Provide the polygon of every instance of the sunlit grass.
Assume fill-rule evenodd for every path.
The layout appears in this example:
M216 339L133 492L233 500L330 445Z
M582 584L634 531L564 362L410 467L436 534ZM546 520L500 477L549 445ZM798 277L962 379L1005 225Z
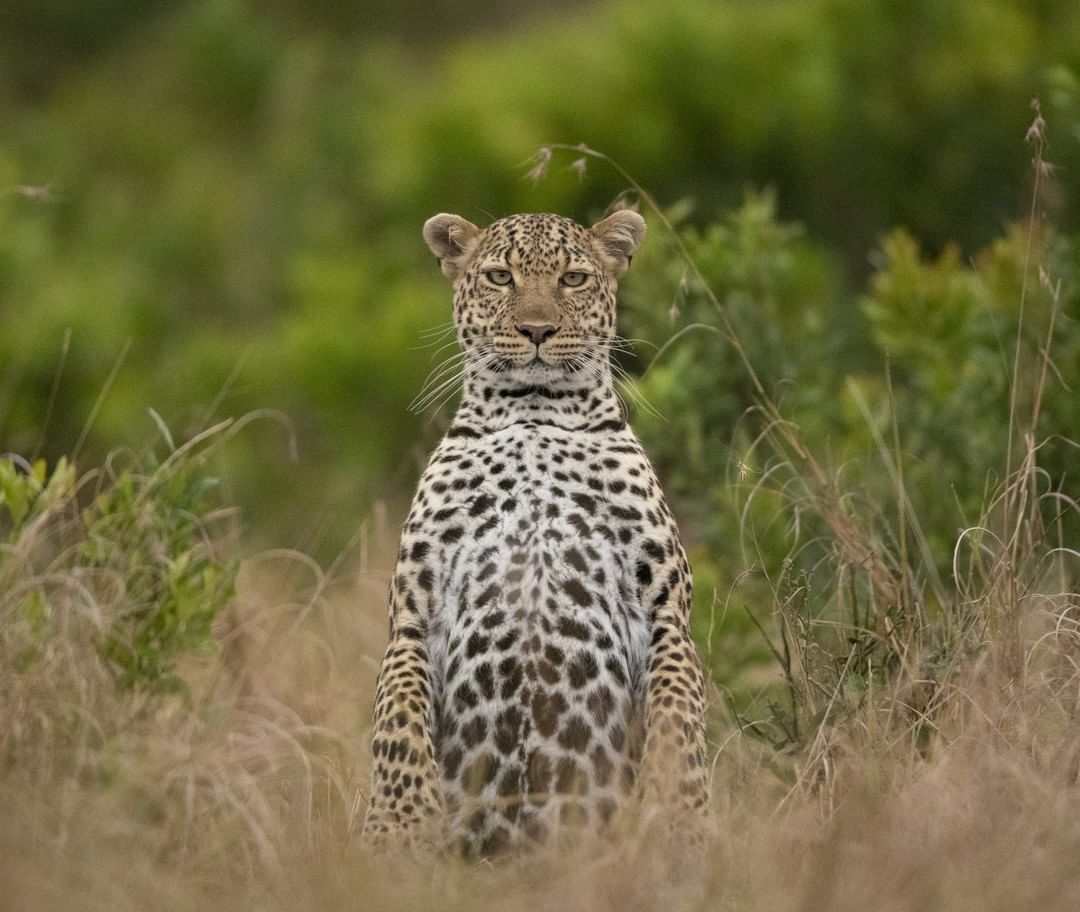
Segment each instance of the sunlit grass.
M50 588L39 656L25 659L20 581L43 552L64 553L37 531L37 543L5 552L6 588L0 637L1 878L11 908L32 909L527 909L1063 909L1072 908L1080 879L1080 794L1075 787L1080 763L1075 720L1080 698L1080 598L1057 588L1056 556L1046 553L1038 585L1026 585L1014 607L1023 614L1014 640L994 632L1014 586L1008 574L965 599L972 629L982 631L974 648L957 650L923 693L901 672L859 701L831 690L843 682L804 652L792 664L821 711L805 721L803 744L781 752L741 732L718 700L714 707L713 842L704 864L690 871L645 829L627 827L609 842L493 866L371 858L357 839L368 765L366 728L376 663L382 647L388 542L379 542L369 565L329 579L302 554L270 553L244 562L235 602L216 619L219 648L181 663L187 692L148 695L119 687L95 638L123 603L105 603L75 581Z

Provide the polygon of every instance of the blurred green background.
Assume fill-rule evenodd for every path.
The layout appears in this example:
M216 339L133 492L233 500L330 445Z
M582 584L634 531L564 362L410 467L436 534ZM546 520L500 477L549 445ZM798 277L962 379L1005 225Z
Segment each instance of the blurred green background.
M824 462L851 479L894 529L894 484L878 457L896 416L908 489L928 544L927 580L948 572L957 531L976 518L1000 472L1008 428L1010 367L1025 276L1025 350L1038 353L1055 313L1054 360L1039 413L1048 488L1075 489L1077 451L1060 439L1080 430L1076 277L1080 270L1080 5L1073 0L879 0L645 0L526 2L218 0L43 0L0 7L0 450L96 465L119 447L144 447L156 434L151 407L180 438L227 417L267 410L229 444L222 473L245 513L250 543L297 546L328 558L341 550L380 501L395 520L450 412L411 414L408 406L436 361L423 333L448 321L450 292L419 237L424 218L443 210L483 223L514 211L557 211L588 223L628 186L616 170L593 158L582 176L573 153L557 152L541 181L524 177L543 143L584 143L611 156L661 203L727 311L766 385ZM625 365L662 418L640 409L635 423L662 471L695 558L702 624L750 566L765 572L775 594L780 575L814 570L813 529L782 496L759 485L771 467L755 448L754 393L708 302L653 216L649 240L623 285L622 334L644 341ZM1029 237L1033 147L1023 141L1040 97L1056 177L1044 180L1038 208L1056 228ZM1062 286L1056 299L1037 281L1039 265ZM752 661L753 651L730 650L731 662ZM1033 398L1038 370L1019 385ZM729 633L747 625L724 616Z

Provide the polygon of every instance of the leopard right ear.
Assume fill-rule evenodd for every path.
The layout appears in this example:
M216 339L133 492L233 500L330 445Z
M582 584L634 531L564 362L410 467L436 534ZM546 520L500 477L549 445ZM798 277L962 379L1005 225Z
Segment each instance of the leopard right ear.
M627 209L619 209L589 229L596 241L596 245L602 260L614 278L619 279L626 271L634 254L640 245L646 232L646 223L638 212Z
M423 238L438 260L443 274L452 280L456 279L462 274L469 256L475 247L480 231L478 227L458 215L442 213L428 219L423 228Z

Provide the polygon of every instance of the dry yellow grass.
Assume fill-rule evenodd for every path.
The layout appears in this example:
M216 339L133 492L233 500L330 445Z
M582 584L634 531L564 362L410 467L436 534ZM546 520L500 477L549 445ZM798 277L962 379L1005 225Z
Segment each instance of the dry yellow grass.
M703 866L672 857L646 826L628 827L611 842L490 866L371 858L357 839L367 772L367 720L377 661L383 642L387 557L331 581L304 555L272 552L245 563L234 608L219 619L220 650L183 668L192 690L187 697L146 698L118 690L93 645L105 609L74 576L51 588L44 652L28 665L18 660L25 639L16 610L20 580L9 588L0 635L0 906L19 910L293 909L541 909L920 910L1062 910L1074 908L1080 885L1080 739L1080 598L1054 589L1055 572L1041 573L1044 592L1030 587L1010 603L1023 619L1012 644L989 633L924 686L903 676L857 704L838 700L800 750L782 755L744 736L715 700L714 841ZM987 622L1017 587L1001 576L967 601Z

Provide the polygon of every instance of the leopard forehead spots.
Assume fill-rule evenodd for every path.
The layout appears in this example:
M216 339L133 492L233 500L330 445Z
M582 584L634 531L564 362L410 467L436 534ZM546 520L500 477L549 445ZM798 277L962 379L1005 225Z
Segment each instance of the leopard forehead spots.
M690 570L654 471L626 421L614 390L608 361L617 283L645 230L639 215L618 212L589 229L554 215L513 215L481 230L457 216L438 215L425 225L424 237L454 284L455 318L468 367L460 405L449 430L428 463L404 526L391 591L391 633L377 688L373 743L375 761L366 831L411 839L433 828L472 853L491 854L584 826L603 828L634 789L673 789L672 803L702 808L706 791L703 739L704 685L689 630ZM673 756L676 769L661 768Z
M567 268L572 264L601 268L590 250L586 230L568 219L552 215L521 215L505 218L495 223L485 231L484 240L477 254L477 262L482 264L491 260L500 261L528 276L542 276Z

